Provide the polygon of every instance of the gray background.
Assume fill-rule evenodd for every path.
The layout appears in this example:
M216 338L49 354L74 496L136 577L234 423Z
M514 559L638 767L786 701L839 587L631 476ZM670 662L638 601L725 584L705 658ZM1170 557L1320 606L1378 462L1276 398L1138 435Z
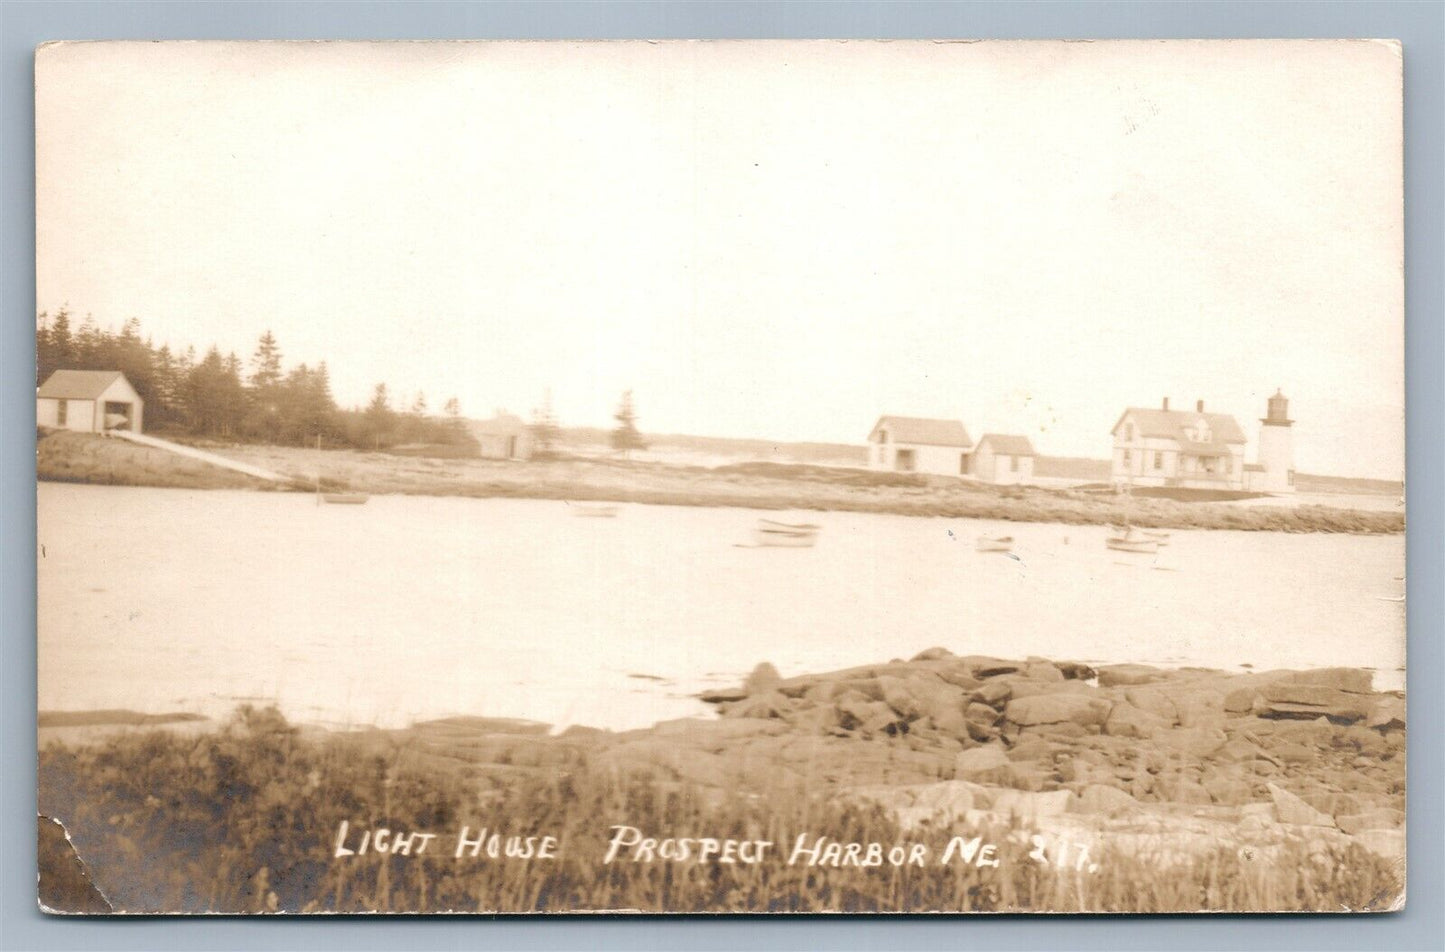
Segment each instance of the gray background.
M1445 949L1442 874L1442 642L1442 354L1442 93L1445 4L1434 2L967 3L861 2L725 3L345 3L0 2L0 248L0 303L0 448L0 609L0 684L5 726L0 777L0 949L577 948L932 948L1233 949ZM398 39L513 38L741 38L1372 37L1404 40L1405 70L1409 621L1409 902L1401 915L1339 917L1101 917L606 919L600 917L292 920L197 919L55 920L36 912L34 878L35 689L33 394L34 240L32 54L37 43L60 39Z

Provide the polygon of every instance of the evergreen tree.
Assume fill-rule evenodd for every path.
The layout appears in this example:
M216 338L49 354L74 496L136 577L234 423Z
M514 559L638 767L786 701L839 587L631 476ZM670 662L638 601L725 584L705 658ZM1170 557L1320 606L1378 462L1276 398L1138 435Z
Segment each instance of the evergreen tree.
M530 428L533 438L536 453L543 456L551 454L554 450L560 434L560 429L558 425L553 407L552 393L550 388L545 391L541 405L533 411L533 418Z
M613 448L627 455L634 449L644 449L646 444L636 426L636 416L633 401L632 390L624 391L614 418L618 424L612 432L611 440Z
M383 444L390 445L394 424L394 415L389 405L389 398L386 386L383 382L376 385L372 399L365 412L363 434L365 439L375 448L380 448Z

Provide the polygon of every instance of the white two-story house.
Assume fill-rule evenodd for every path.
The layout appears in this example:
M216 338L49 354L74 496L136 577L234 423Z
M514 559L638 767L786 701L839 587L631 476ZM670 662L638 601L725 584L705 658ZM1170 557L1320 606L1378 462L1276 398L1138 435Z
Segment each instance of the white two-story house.
M1203 401L1199 401L1193 411L1171 410L1166 397L1160 409L1132 407L1125 410L1111 432L1113 436L1112 481L1117 487L1142 486L1232 490L1243 490L1246 486L1244 464L1246 439L1243 430L1231 415L1205 412Z

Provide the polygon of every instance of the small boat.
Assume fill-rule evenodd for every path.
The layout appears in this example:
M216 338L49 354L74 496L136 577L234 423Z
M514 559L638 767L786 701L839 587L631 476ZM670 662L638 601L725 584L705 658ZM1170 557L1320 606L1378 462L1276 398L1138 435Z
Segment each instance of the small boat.
M601 518L615 518L618 514L621 507L614 505L603 505L574 503L569 505L574 515L582 517Z
M1146 539L1151 539L1157 542L1161 547L1169 543L1170 533L1148 530L1136 530L1139 535Z
M754 533L758 546L805 547L810 547L814 545L821 526L809 523L799 524L790 524L767 519L759 519Z
M1111 536L1106 539L1106 546L1112 550L1142 554L1152 554L1157 552L1160 542L1156 539L1145 538L1131 531L1121 536Z
M355 505L365 504L369 498L369 494L352 492L330 492L321 494L324 501L330 504Z
M987 536L980 536L975 544L978 552L997 552L1006 553L1011 551L1014 543L1013 536L1003 536L993 537Z

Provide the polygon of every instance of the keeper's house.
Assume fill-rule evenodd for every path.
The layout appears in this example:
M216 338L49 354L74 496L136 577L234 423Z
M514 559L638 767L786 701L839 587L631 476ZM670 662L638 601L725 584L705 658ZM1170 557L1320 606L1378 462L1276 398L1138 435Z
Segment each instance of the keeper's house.
M972 442L961 422L955 420L884 416L876 423L869 436L869 467L876 470L958 476L968 475Z
M1035 452L1029 439L1023 435L1000 434L984 434L979 440L973 452L972 467L973 475L979 480L996 484L1024 484L1032 481Z
M1171 410L1166 397L1160 409L1132 407L1125 410L1112 430L1113 439L1112 481L1118 487L1135 486L1174 487L1239 491L1246 487L1244 465L1246 437L1236 420L1230 415L1205 412L1203 401L1198 401L1194 411Z
M63 369L54 372L37 390L36 425L82 432L100 433L120 429L138 433L142 431L143 400L120 371L71 370Z

